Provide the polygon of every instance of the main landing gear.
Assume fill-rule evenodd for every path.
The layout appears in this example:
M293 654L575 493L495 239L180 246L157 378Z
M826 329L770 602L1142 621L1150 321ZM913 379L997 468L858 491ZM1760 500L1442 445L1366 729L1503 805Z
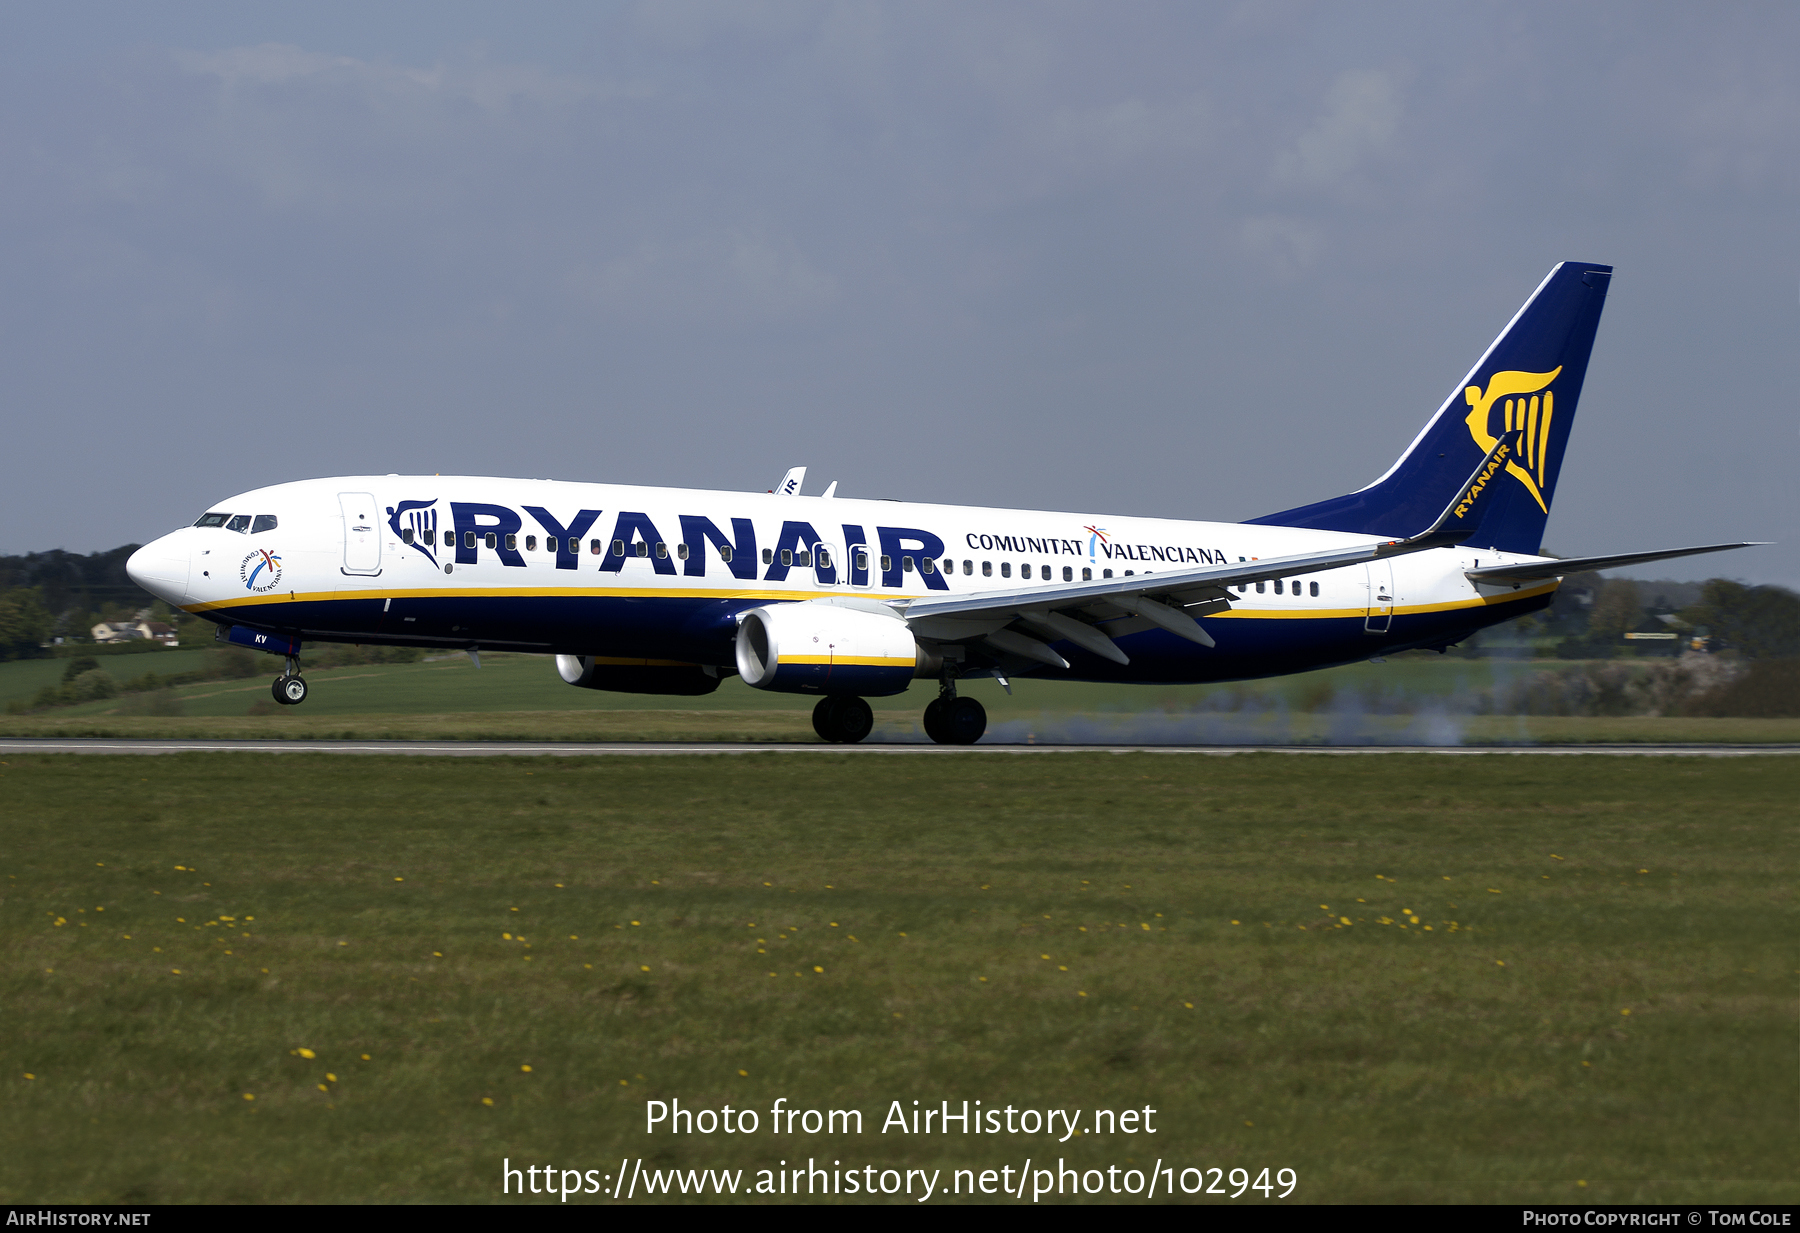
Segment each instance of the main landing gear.
M923 715L923 725L927 735L937 744L968 745L976 743L985 732L987 720L985 709L975 698L957 696L953 678L946 677L940 684L940 696L928 705Z
M953 681L947 679L940 685L940 695L926 707L923 720L926 734L937 744L967 745L976 743L985 732L987 720L985 710L976 699L957 696ZM860 697L830 696L818 700L812 715L813 726L820 738L829 743L853 744L863 741L872 731L873 715L868 703Z
M297 705L306 699L308 691L308 685L299 674L300 670L298 659L290 655L287 659L285 673L272 682L271 692L275 702L282 705Z
M868 736L873 726L872 709L863 698L848 696L829 696L821 699L814 708L812 720L816 733L828 743L858 743Z

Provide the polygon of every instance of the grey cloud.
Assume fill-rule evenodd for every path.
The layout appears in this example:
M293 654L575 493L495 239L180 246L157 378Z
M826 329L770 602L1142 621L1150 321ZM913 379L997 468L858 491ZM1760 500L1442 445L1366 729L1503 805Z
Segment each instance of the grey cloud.
M597 8L528 22L498 8L376 36L357 12L324 8L304 37L251 15L213 44L198 20L161 39L65 38L80 54L0 75L0 376L9 427L0 488L10 546L97 548L154 533L229 491L314 473L477 471L748 488L801 461L863 495L1231 519L1359 487L1384 469L1554 261L1571 257L1619 264L1551 530L1551 546L1575 553L1784 532L1797 513L1778 460L1795 431L1786 367L1799 271L1796 13L1775 5L1711 12L1631 6L1132 6L771 3ZM1800 549L1782 548L1754 569L1800 581ZM80 466L68 466L67 423L83 425Z

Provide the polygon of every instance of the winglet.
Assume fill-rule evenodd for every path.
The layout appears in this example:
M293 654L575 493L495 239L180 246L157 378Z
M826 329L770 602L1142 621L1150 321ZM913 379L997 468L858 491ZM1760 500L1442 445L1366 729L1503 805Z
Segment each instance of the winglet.
M1524 431L1516 429L1502 435L1434 523L1422 533L1378 549L1377 556L1393 555L1433 547L1447 547L1461 544L1477 532L1482 517L1494 501L1498 486L1491 481L1515 456Z

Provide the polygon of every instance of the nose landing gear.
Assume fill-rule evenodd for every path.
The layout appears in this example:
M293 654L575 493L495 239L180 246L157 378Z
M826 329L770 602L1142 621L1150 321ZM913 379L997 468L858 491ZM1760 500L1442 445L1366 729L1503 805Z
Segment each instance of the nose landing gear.
M282 705L297 705L305 700L308 692L308 685L299 674L300 668L297 657L288 656L284 674L276 678L272 683L271 691L274 701Z
M860 697L831 696L820 699L814 708L812 720L815 731L822 739L830 743L856 744L869 736L873 726L873 713L867 702Z

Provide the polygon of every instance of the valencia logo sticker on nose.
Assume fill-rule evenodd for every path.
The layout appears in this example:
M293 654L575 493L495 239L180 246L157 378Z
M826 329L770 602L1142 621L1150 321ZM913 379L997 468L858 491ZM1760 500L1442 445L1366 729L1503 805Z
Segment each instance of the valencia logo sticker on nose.
M240 578L249 591L259 594L267 593L278 585L282 576L282 557L268 549L257 549L245 555L240 564Z

